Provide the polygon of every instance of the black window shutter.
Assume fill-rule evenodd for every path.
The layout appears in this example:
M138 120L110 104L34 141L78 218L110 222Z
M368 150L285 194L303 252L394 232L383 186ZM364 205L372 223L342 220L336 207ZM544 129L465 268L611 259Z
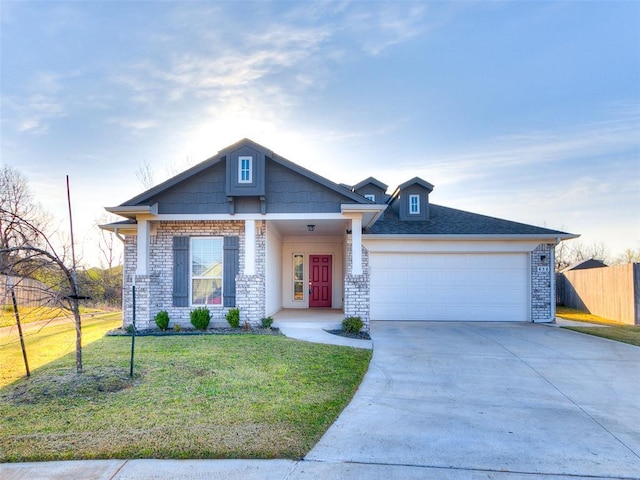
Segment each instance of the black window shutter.
M224 268L223 287L223 306L228 307L236 307L236 278L239 268L239 236L224 236L224 246L223 244L224 253L223 264Z
M189 237L173 237L173 306L178 307L182 307L189 306Z

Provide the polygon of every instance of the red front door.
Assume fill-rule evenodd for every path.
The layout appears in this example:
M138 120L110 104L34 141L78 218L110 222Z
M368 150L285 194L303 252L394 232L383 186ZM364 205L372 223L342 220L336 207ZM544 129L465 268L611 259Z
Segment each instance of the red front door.
M332 287L331 283L332 275L332 255L309 255L310 268L309 289L310 290L309 299L309 307L332 307Z

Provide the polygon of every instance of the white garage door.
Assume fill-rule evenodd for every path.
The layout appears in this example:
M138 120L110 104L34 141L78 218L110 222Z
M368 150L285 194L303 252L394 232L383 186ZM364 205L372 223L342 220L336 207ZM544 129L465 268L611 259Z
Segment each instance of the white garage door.
M371 319L376 320L482 321L529 321L529 280L528 255L520 253L506 254L471 254L371 253L370 259L371 273Z

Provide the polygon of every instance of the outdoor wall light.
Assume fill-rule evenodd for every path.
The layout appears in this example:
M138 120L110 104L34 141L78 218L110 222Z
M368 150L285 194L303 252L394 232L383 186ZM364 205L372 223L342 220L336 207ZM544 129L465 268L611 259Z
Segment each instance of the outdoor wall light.
M315 225L310 225L312 224L308 225L307 224L307 228L309 232L313 232L315 229Z
M545 262L547 258L546 255L541 255L540 258L541 262Z

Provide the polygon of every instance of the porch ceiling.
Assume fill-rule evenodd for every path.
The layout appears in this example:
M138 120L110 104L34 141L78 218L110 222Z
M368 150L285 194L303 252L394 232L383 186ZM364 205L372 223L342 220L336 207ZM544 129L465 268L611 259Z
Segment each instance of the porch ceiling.
M350 228L350 224L349 220L338 219L334 220L321 220L308 219L304 220L271 220L270 223L275 226L279 233L284 236L325 236L329 235L333 236L340 235L344 235L346 230ZM309 231L308 225L315 225L314 232Z

